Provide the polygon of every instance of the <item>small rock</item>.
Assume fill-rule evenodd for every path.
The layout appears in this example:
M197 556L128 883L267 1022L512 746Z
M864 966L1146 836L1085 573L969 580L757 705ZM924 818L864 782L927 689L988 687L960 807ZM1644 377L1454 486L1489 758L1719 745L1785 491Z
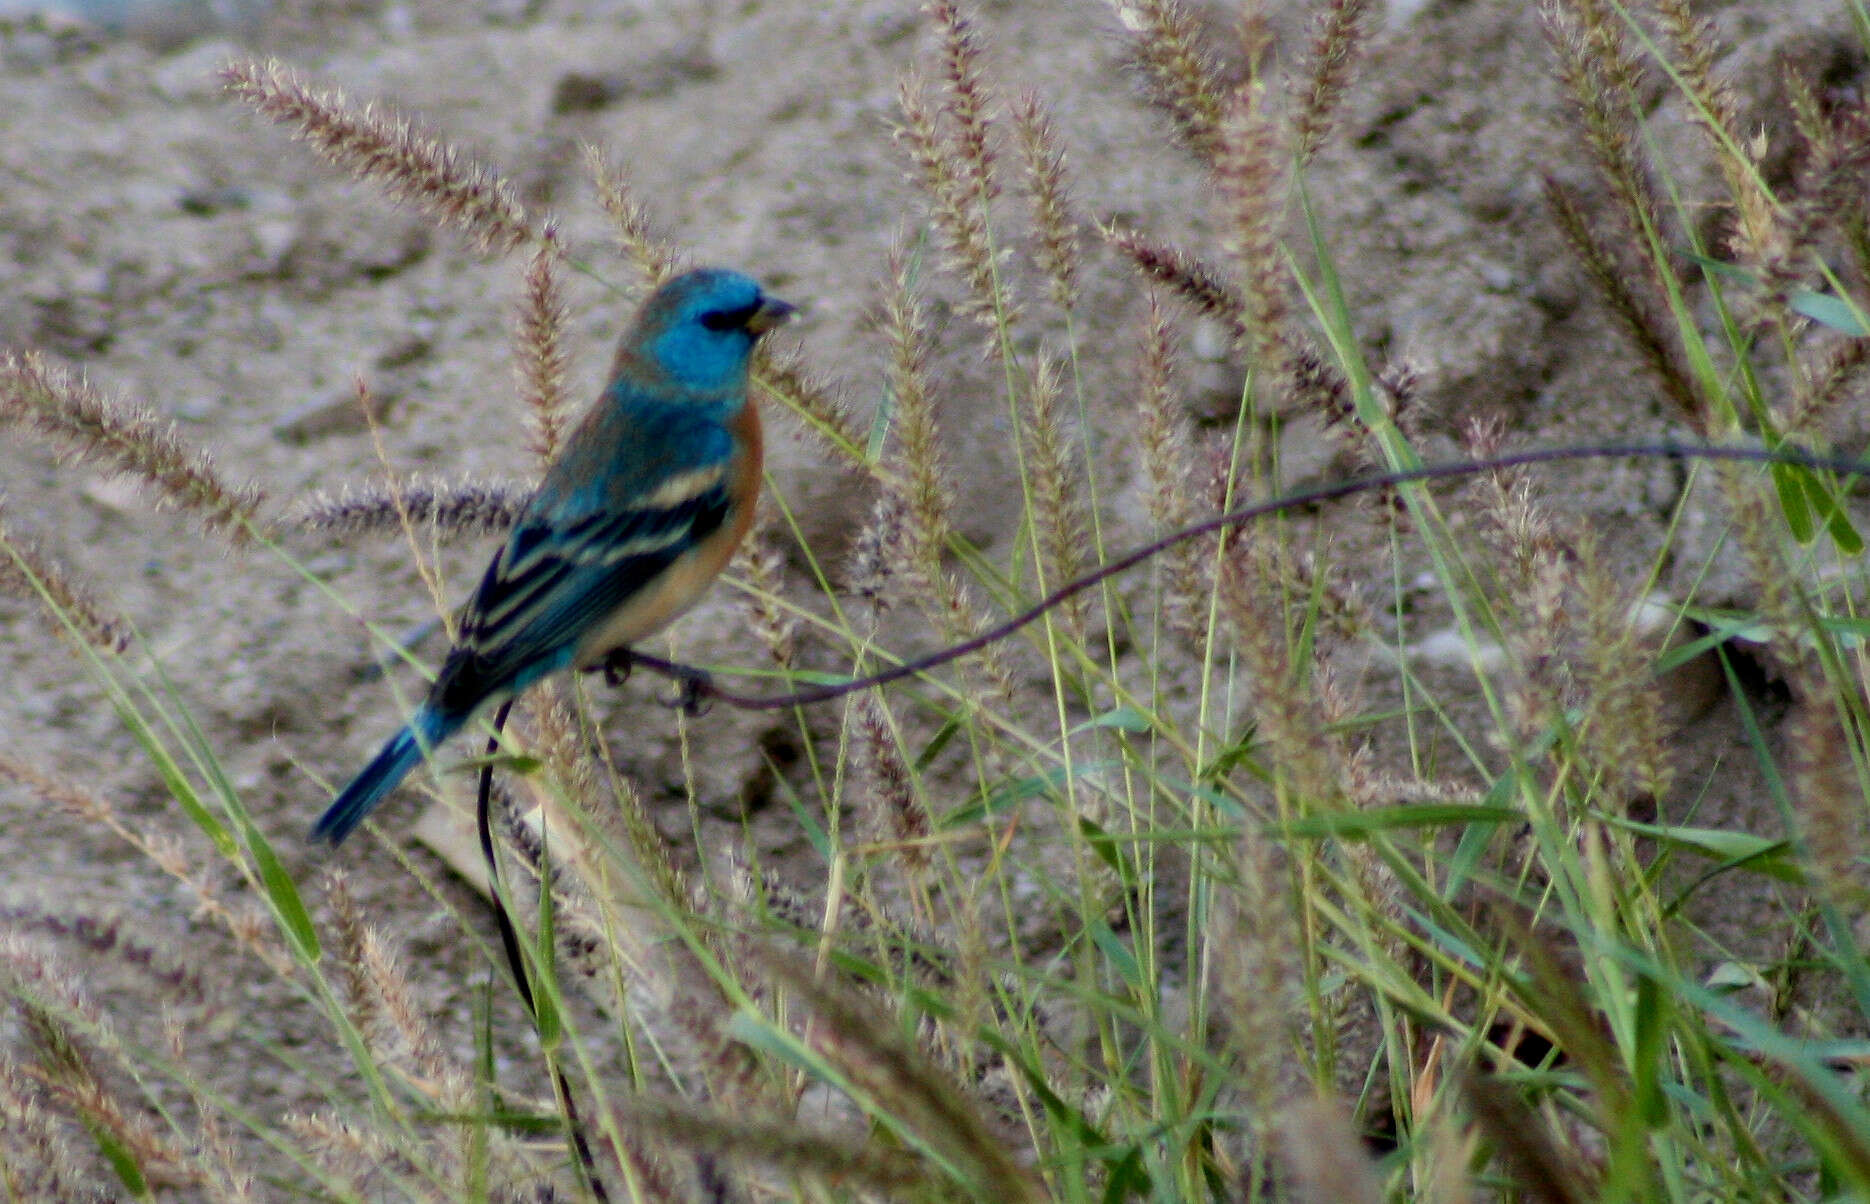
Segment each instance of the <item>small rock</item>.
M107 300L97 296L62 296L33 302L37 311L30 340L36 346L68 358L81 359L101 354L109 347L117 332L114 311Z
M551 111L556 114L594 111L630 99L668 95L683 84L713 79L719 72L719 64L707 44L698 38L680 43L639 63L608 72L570 72L559 78L551 103Z
M429 340L419 335L412 334L391 345L377 356L374 363L379 370L389 371L404 368L427 359L432 354L433 346Z
M490 23L498 25L515 25L520 24L536 16L544 6L544 0L483 0L483 14Z
M368 420L355 392L348 390L339 396L306 404L287 414L272 430L276 438L288 444L302 444L314 439L360 432L385 421L394 405L403 395L399 388L386 388L380 391L372 390L366 395L369 408Z
M203 186L186 190L176 200L177 207L187 215L199 217L210 217L226 211L247 209L252 203L251 193L246 189L236 186Z
M1457 628L1446 628L1424 637L1406 647L1406 655L1410 662L1448 668L1466 669L1477 668L1484 673L1494 673L1508 664L1504 648L1490 641L1475 645Z

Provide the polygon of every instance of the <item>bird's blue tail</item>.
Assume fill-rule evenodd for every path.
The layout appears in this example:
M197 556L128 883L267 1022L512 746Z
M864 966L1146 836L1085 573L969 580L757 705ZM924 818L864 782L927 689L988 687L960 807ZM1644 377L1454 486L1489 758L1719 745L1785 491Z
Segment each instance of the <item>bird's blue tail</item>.
M315 823L310 834L312 840L327 842L334 846L343 841L382 800L423 760L425 753L453 733L462 724L425 706L418 712L409 725L400 730L344 789Z

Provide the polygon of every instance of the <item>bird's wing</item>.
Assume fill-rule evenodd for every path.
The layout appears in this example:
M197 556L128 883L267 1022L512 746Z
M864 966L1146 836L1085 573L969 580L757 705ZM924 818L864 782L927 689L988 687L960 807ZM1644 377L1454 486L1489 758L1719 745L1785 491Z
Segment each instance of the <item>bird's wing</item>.
M442 704L470 707L494 692L523 689L532 680L566 665L581 635L654 582L678 557L721 526L733 508L731 460L725 457L676 473L665 473L629 497L584 505L544 495L525 515L491 565L465 611L457 648L438 683Z

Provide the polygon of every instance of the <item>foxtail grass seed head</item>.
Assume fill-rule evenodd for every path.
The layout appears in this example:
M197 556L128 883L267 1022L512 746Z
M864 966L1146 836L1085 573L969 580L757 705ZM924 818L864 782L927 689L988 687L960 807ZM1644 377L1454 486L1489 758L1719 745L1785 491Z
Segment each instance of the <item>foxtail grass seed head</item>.
M1735 91L1715 75L1714 65L1722 48L1712 21L1693 15L1686 0L1654 0L1655 14L1665 34L1676 74L1691 103L1685 107L1690 118L1706 132L1710 151L1726 185L1729 199L1738 220L1739 241L1746 257L1763 264L1779 259L1776 250L1779 206L1765 188L1757 156L1750 153L1756 142L1744 128Z
M910 1151L854 1141L847 1136L818 1132L790 1120L764 1120L738 1113L703 1109L685 1102L639 1094L613 1102L612 1114L621 1131L652 1136L680 1151L717 1153L736 1162L779 1167L791 1175L836 1186L837 1195L856 1191L862 1199L908 1199L942 1195L935 1174ZM661 1195L649 1191L647 1199L675 1201L703 1198L692 1190L678 1194L671 1179Z
M1202 46L1200 30L1184 4L1174 0L1110 0L1118 18L1130 37L1132 50L1150 99L1166 111L1180 139L1202 159L1213 160L1220 150L1225 91L1211 56Z
M1675 406L1700 436L1713 437L1711 412L1684 361L1678 338L1661 318L1662 302L1656 300L1652 276L1628 263L1626 254L1600 234L1596 208L1571 188L1549 174L1543 177L1543 193L1560 231L1615 320Z
M865 691L852 703L853 755L861 795L855 803L868 840L890 846L889 860L901 866L913 881L928 869L929 855L926 841L931 828L929 815L916 790L915 781L889 713L877 691Z
M186 445L172 426L147 410L126 405L101 395L76 374L52 364L37 352L0 352L0 426L27 426L45 436L61 451L77 460L101 462L113 471L141 479L164 502L193 515L209 529L238 544L246 540L263 496L257 488L232 486L222 480L205 451Z
M366 1042L374 1042L380 1023L380 1008L364 967L365 918L350 889L347 875L339 868L327 874L325 899L331 918L335 959L343 981L352 1023Z
M129 647L132 633L129 623L97 600L91 591L78 584L64 568L48 556L35 540L23 538L8 527L0 510L0 593L38 604L46 615L48 629L62 639L75 639L105 655L119 655Z
M1352 1125L1341 1100L1312 1095L1289 1102L1280 1109L1273 1147L1280 1167L1286 1172L1280 1179L1290 1185L1290 1195L1281 1195L1295 1204L1379 1204L1388 1199L1357 1129Z
M1684 354L1675 327L1658 316L1667 312L1668 281L1673 271L1657 247L1670 230L1656 192L1636 116L1643 108L1644 65L1633 47L1627 23L1611 0L1542 0L1541 9L1560 81L1569 94L1584 143L1613 200L1612 205L1588 205L1545 173L1545 193L1565 236L1611 310L1663 384L1668 394L1703 437L1715 437L1712 413L1684 365Z
M525 275L517 322L515 372L520 398L527 410L531 449L541 466L553 462L571 419L565 389L567 358L561 336L567 318L558 271L562 255L554 224L549 223Z
M1854 260L1859 279L1870 278L1870 202L1863 184L1870 147L1870 109L1861 102L1829 105L1814 74L1814 65L1789 56L1782 69L1782 82L1804 152L1794 178L1791 225L1805 235L1787 235L1788 257L1800 261L1789 249L1812 244L1814 250L1821 234L1836 232Z
M254 924L252 914L233 911L218 890L214 876L196 862L180 840L171 834L131 827L107 798L0 750L0 782L11 781L31 790L43 799L105 829L192 893L197 914L215 921L282 980L294 980L296 967L278 941L277 928L269 923Z
M992 1189L996 1199L1012 1202L1045 1198L1036 1180L985 1121L968 1095L915 1046L900 1036L901 1024L878 1014L873 1006L845 985L813 972L809 965L777 954L762 953L759 958L767 974L799 1000L816 1020L813 1030L818 1050L872 1098L891 1101L891 1116L916 1136L916 1145L939 1151L946 1166L976 1190Z
M1057 359L1042 352L1036 357L1026 393L1025 433L1028 441L1032 504L1031 510L1041 562L1040 584L1048 591L1077 578L1083 570L1085 541L1089 527L1083 506L1084 488L1080 485L1074 443L1069 434L1063 395L1062 367ZM1068 599L1062 610L1065 624L1075 639L1082 641L1087 628L1088 595L1081 593Z
M1870 339L1849 338L1822 349L1813 364L1801 366L1792 399L1776 411L1779 427L1790 439L1824 441L1829 423L1863 397L1866 369L1870 369Z
M110 911L94 912L60 898L43 907L33 904L0 908L0 924L17 932L43 934L61 944L82 950L85 956L108 961L161 989L165 1002L196 1006L210 1003L208 987L198 967L192 950L174 950L131 929L134 922ZM4 764L0 764L0 778L11 777ZM95 804L97 800L77 801L77 806Z
M1013 101L1012 116L1024 162L1027 187L1032 201L1037 239L1037 259L1048 281L1052 302L1067 315L1076 309L1081 269L1081 249L1066 171L1066 155L1041 99L1035 91L1024 91Z
M1851 753L1852 736L1841 726L1836 702L1821 694L1799 700L1789 719L1791 780L1800 833L1817 885L1831 903L1850 914L1862 915L1870 904L1870 870L1865 867L1865 852L1870 849L1870 820L1866 819L1865 799Z
M1234 889L1217 896L1218 917L1208 940L1216 986L1223 1005L1228 1048L1236 1064L1249 1115L1266 1125L1277 1113L1293 1064L1291 1018L1299 1013L1298 986L1304 981L1299 960L1298 928L1292 913L1281 852L1250 819L1233 844Z
M1175 382L1175 350L1173 334L1155 291L1149 291L1145 322L1137 412L1138 434L1149 484L1144 504L1158 533L1180 530L1192 523L1192 477L1196 464L1193 433ZM1205 563L1212 554L1214 539L1180 541L1167 552L1163 594L1170 626L1188 636L1200 636L1210 593Z
M1308 79L1304 85L1293 132L1294 149L1300 165L1308 163L1329 135L1357 67L1357 59L1367 35L1372 0L1326 0L1317 16L1308 65Z
M1579 684L1586 714L1582 747L1602 780L1622 790L1659 798L1665 796L1671 776L1662 697L1654 675L1658 649L1646 646L1635 620L1641 605L1620 588L1601 556L1590 528L1580 528L1576 541L1576 579L1581 601Z
M531 494L531 486L518 482L439 481L418 477L387 486L347 486L334 493L314 493L283 517L280 526L345 538L363 535L400 536L411 523L431 527L443 540L471 538L508 531Z
M1280 241L1287 186L1288 151L1283 129L1268 107L1262 86L1251 83L1235 90L1225 112L1215 164L1216 176L1232 221L1229 245L1245 282L1246 324L1257 364L1277 366L1284 362L1290 321L1289 289L1291 284Z
M983 78L980 41L972 20L954 0L930 0L923 8L936 25L941 44L939 74L943 99L941 109L947 125L949 147L956 155L963 181L963 190L971 202L983 209L987 203L1000 194L995 174L990 117L991 100Z
M600 203L611 219L619 245L644 274L650 289L658 287L687 267L687 255L678 245L657 233L647 207L637 197L621 169L614 166L601 148L587 144L584 151L586 168L595 183Z
M372 103L357 109L340 90L314 88L277 60L248 60L228 62L220 72L226 91L274 123L289 128L330 163L384 189L395 200L415 206L437 220L461 229L484 251L506 253L537 236L512 184L487 166L467 160L458 149L420 130L406 117L381 112Z
M807 370L798 346L775 345L763 339L756 353L753 378L756 387L794 415L800 425L795 429L811 438L836 459L867 469L867 435L852 413L847 400L830 385Z
M780 597L785 581L785 553L764 527L754 530L736 552L732 568L735 573L745 578L750 588L744 600L752 628L777 666L790 669L796 662L800 621Z
M899 473L903 483L904 516L914 545L914 571L930 583L941 577L941 564L952 530L953 493L928 373L929 341L925 311L915 289L907 257L899 250L892 260L891 285L885 299L883 327L891 345L887 376L893 402Z
M1226 280L1217 268L1174 246L1157 241L1138 231L1124 226L1100 226L1100 233L1107 242L1132 262L1145 279L1180 297L1195 310L1224 324L1239 345L1247 345L1247 299L1237 286Z
M899 598L903 576L915 571L916 553L907 518L908 506L900 490L886 485L880 490L868 520L853 540L845 572L846 586L879 613L890 608Z
M1337 809L1346 803L1343 740L1329 728L1311 686L1311 673L1296 670L1291 651L1298 643L1285 618L1290 610L1279 596L1277 559L1284 555L1267 532L1237 533L1227 546L1220 575L1221 594L1243 664L1253 674L1253 708L1275 772L1308 808Z
M579 720L562 681L548 680L529 692L519 708L528 746L547 765L572 804L594 820L615 810L615 800L610 796L604 768Z
M113 1192L78 1159L67 1136L69 1125L47 1107L45 1092L17 1062L0 1058L0 1182L16 1199L73 1200L107 1200L113 1198Z
M926 98L931 85L913 74L904 79L897 94L902 120L896 128L896 139L909 158L912 170L910 179L927 197L944 252L944 265L966 284L960 308L988 334L988 349L996 346L1004 328L1012 326L1016 308L999 275L1000 253L995 249L987 212L992 190L983 186L985 181L964 169L965 161L940 113Z

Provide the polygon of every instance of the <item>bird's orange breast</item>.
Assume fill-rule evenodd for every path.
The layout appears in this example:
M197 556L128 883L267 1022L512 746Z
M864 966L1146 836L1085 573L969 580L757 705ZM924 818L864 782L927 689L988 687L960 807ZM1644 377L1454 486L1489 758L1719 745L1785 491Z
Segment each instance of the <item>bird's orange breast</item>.
M728 425L735 437L737 452L729 464L731 508L723 523L684 552L670 566L580 640L576 659L580 668L596 665L611 649L631 645L655 633L695 605L729 561L752 526L762 482L763 434L757 409L750 398Z

